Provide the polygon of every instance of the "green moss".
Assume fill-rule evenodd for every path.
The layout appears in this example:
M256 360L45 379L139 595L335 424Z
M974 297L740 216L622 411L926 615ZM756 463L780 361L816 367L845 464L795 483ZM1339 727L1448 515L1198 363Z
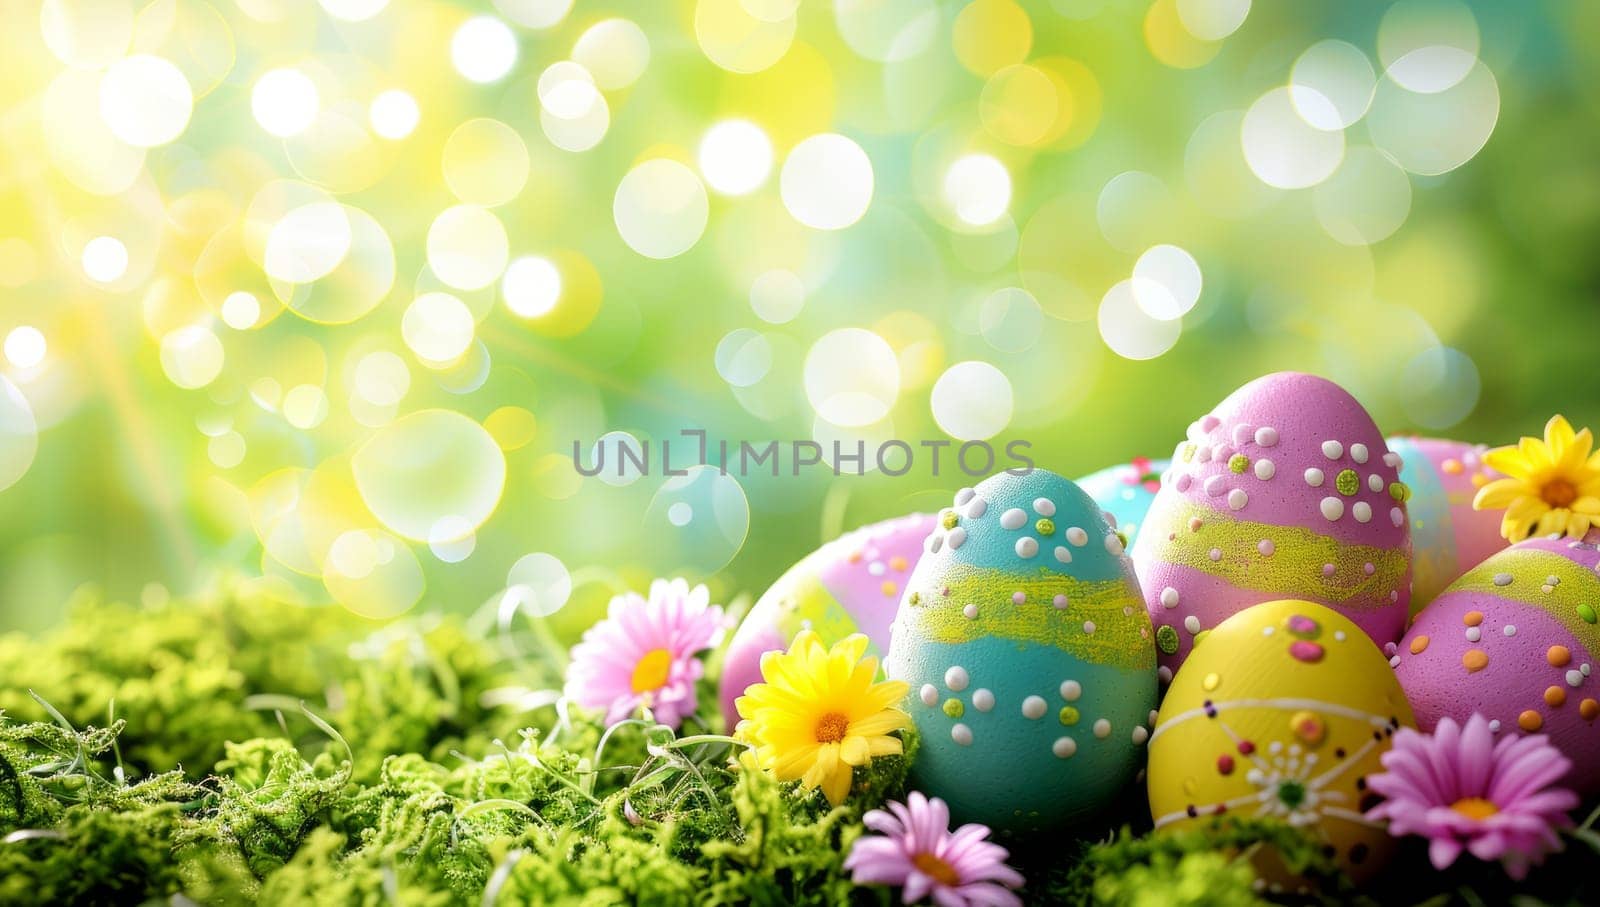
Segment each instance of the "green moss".
M451 621L402 621L380 629L350 616L262 601L225 600L151 611L89 602L60 634L29 646L14 638L0 641L0 675L40 687L38 700L19 685L0 693L12 712L0 713L0 903L142 903L183 899L204 904L476 905L481 904L888 904L896 893L885 886L856 886L842 866L868 811L906 796L919 739L904 731L905 752L856 768L850 793L841 806L752 769L747 750L724 735L717 718L676 731L638 719L606 730L599 715L582 710L494 708L502 687L548 688L555 678ZM1027 881L1025 903L1257 904L1256 856L1269 851L1328 903L1359 897L1321 849L1282 824L1232 819L1163 835L1123 833L1104 841L1002 838ZM1416 874L1407 899L1425 899L1434 876ZM1147 807L1133 788L1118 815L1138 817ZM1474 876L1449 886L1495 892L1495 880ZM699 694L714 703L714 678L705 678ZM125 650L149 646L145 660Z

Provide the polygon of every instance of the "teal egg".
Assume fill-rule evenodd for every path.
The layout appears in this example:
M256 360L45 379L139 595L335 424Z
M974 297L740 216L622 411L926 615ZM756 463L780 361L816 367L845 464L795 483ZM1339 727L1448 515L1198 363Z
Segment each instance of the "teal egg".
M1076 480L1077 484L1094 499L1098 506L1114 520L1114 526L1123 536L1130 553L1141 538L1139 532L1160 485L1161 477L1170 465L1170 461L1136 458L1130 463L1108 467Z
M1157 700L1156 662L1152 628L1130 559L1097 502L1070 480L1038 468L1023 476L1003 472L958 493L951 508L943 510L901 598L886 666L889 675L911 685L906 705L922 738L912 779L920 791L945 799L958 822L980 822L1011 834L1056 828L1088 819L1119 796L1140 770Z

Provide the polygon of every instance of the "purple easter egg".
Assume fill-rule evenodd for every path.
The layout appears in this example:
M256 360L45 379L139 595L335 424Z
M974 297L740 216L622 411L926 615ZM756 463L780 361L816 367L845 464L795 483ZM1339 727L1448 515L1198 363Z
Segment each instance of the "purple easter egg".
M1189 427L1187 440L1179 444L1147 517L1133 556L1156 632L1162 679L1169 679L1193 648L1196 637L1238 611L1267 600L1302 599L1325 604L1352 620L1380 646L1396 641L1403 629L1411 593L1411 543L1399 463L1365 409L1346 391L1327 379L1299 373L1277 373L1246 384Z
M1459 578L1417 615L1391 660L1421 729L1431 731L1444 716L1463 722L1475 712L1487 717L1497 734L1543 734L1574 763L1563 782L1586 795L1600 790L1600 678L1592 677L1600 647L1600 625L1596 624L1600 601L1600 529L1580 541L1560 537L1530 539L1497 553Z
M904 585L924 550L924 542L936 526L935 514L915 514L868 525L830 542L789 569L762 596L742 622L726 652L718 696L729 729L740 720L734 703L748 686L761 681L760 658L767 651L786 650L799 631L812 628L828 646L853 633L864 633L871 641L869 654L880 656L889 650L890 630Z

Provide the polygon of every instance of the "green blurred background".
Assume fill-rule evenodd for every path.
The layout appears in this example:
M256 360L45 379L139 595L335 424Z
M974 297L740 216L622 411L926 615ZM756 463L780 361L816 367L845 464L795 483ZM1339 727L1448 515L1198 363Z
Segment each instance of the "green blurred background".
M1170 450L1189 421L1247 379L1282 368L1321 372L1353 390L1386 430L1505 444L1562 411L1579 426L1600 421L1593 370L1600 331L1600 57L1596 3L1013 0L662 0L658 2L347 0L3 0L0 108L0 627L49 627L80 585L151 602L247 582L274 595L380 615L517 604L575 636L615 590L674 573L711 582L720 601L759 592L791 563L846 527L944 503L966 477L920 458L906 476L752 475L577 476L571 451L706 432L712 442L938 440L1030 441L1037 463L1072 476Z

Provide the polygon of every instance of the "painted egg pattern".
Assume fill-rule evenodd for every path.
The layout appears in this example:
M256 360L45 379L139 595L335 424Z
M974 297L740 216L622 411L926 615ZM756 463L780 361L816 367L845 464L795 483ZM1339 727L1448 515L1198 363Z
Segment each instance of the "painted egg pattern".
M1418 615L1392 657L1396 673L1415 709L1420 728L1431 731L1445 715L1463 722L1476 711L1486 717L1497 734L1544 734L1574 762L1565 782L1586 795L1600 790L1600 678L1592 677L1600 651L1600 549L1600 531L1593 531L1583 540L1539 538L1521 542L1493 556L1462 576Z
M946 800L958 822L980 822L1011 833L1062 826L1087 817L1117 797L1139 769L1157 692L1151 627L1128 556L1095 502L1071 481L1037 468L1026 475L1000 474L958 493L951 509L943 511L899 607L887 668L890 676L910 683L907 705L922 739L913 770L917 789Z
M830 542L792 567L761 597L741 623L725 655L718 697L729 728L740 720L733 702L753 683L761 682L760 657L767 651L786 649L801 629L813 629L828 646L855 632L865 633L871 641L870 653L874 655L888 651L891 625L906 582L923 551L923 544L937 522L934 514L915 514L868 525Z
M1389 838L1382 824L1365 819L1362 813L1381 799L1366 790L1366 775L1383 771L1380 760L1397 729L1415 724L1400 685L1380 651L1354 622L1327 607L1305 601L1275 601L1250 607L1213 628L1181 668L1165 695L1150 742L1148 784L1151 809L1157 831L1224 814L1283 820L1331 846L1339 862L1357 879L1374 871L1386 856Z
M1143 541L1133 553L1156 633L1162 680L1169 680L1199 635L1248 605L1283 598L1306 599L1329 605L1353 620L1378 643L1394 642L1403 630L1410 598L1410 548L1404 486L1399 480L1399 457L1390 452L1368 413L1345 390L1323 378L1299 373L1278 373L1247 383L1190 427L1145 521Z
M1132 551L1140 536L1139 532L1160 486L1160 476L1170 468L1170 462L1165 460L1152 460L1140 457L1127 464L1109 467L1077 480L1077 484L1096 501L1097 505L1105 512L1113 527L1121 534L1128 550Z
M1413 589L1410 609L1416 613L1458 577L1507 545L1499 530L1503 510L1477 511L1471 506L1478 489L1501 476L1481 461L1488 446L1438 439L1397 437L1388 439L1389 449L1402 459L1400 479L1412 492L1407 505L1413 551Z

